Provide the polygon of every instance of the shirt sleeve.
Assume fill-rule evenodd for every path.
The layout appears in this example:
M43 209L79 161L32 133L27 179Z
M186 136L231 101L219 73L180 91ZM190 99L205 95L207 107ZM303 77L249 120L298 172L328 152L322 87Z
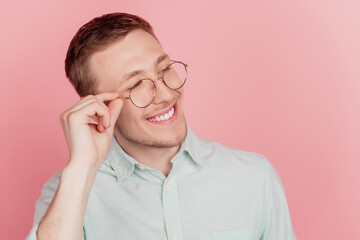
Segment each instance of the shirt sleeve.
M33 223L33 226L30 231L27 237L26 236L26 240L36 240L36 233L40 222L44 216L47 210L50 205L59 185L60 179L62 172L62 170L61 170L57 172L52 176L50 178L44 185L41 191L41 195L40 197L36 202L35 207L35 211ZM83 232L83 237L82 239L84 240L84 234Z
M267 205L265 213L264 226L264 230L262 236L259 240L297 240L291 223L290 214L288 206L284 189L280 178L273 166L269 163L268 171L267 194Z

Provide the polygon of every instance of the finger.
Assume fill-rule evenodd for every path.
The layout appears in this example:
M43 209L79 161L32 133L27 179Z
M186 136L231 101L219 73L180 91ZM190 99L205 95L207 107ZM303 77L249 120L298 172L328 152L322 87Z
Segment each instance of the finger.
M92 94L90 94L84 97L81 97L81 99L68 109L69 112L82 108L83 106L90 102L92 102L98 99ZM91 98L91 101L90 100Z
M107 107L104 102L103 102L98 98L97 97L92 95L93 96L89 96L80 101L76 104L69 110L70 112L75 111L93 102L97 101L102 105L107 108Z
M92 96L88 98L85 98L82 100L78 102L69 109L69 113L70 112L76 111L93 102L101 102L94 96Z
M72 114L77 111L84 108L84 107L95 103L96 102L101 105L108 110L108 109L104 102L101 101L105 101L108 99L117 98L119 94L116 92L110 93L106 92L108 93L104 93L96 95L91 95L91 94L84 97L69 109L63 112L60 116L60 120L62 121L62 119L66 120L70 114ZM102 121L105 127L106 126L110 126L110 117L105 117ZM98 117L94 116L92 116L94 120L94 117L99 123L100 119ZM82 121L86 121L84 118Z
M97 126L98 131L101 133L102 133L106 130L105 129L102 124L99 123Z
M99 122L100 118L97 116L91 116L90 118L90 122L93 123L97 124Z
M104 123L109 122L110 117L110 113L108 108L103 106L97 101L96 101L87 105L75 112L74 113L78 114L79 117L81 122L87 124L90 122L90 118L98 118L98 125L102 125L104 128Z
M120 96L118 92L103 92L105 93L101 93L94 96L99 99L101 102L114 100L115 99Z
M104 92L106 93L101 93L96 95L90 94L84 97L80 97L82 98L72 107L78 109L82 107L80 106L84 106L84 103L89 101L91 102L95 100L93 99L97 99L101 101L102 102L110 100L112 100L120 95L119 94L118 92ZM91 101L89 100L92 99Z
M96 115L95 116L91 116L89 120L89 123L97 124L101 124L105 127L107 128L109 123L104 121L104 118L100 117Z
M90 94L84 97L81 97L80 99L74 106L80 103L81 104L83 102L87 101L87 100L95 97L95 95L94 94Z
M80 100L81 101L90 97L94 96L94 94L88 94L88 95L81 97Z
M119 98L114 100L109 103L108 108L110 112L110 118L109 127L109 131L112 131L117 120L120 114L123 104L123 100Z

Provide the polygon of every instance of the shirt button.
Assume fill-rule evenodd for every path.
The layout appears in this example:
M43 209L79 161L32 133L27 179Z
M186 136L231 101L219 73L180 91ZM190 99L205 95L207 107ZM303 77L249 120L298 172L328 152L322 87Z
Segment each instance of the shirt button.
M173 235L172 239L175 240L177 240L178 239L176 235Z
M167 184L166 186L166 190L170 190L171 186L170 188L170 184ZM176 237L175 234L174 236Z
M142 170L146 169L141 165L138 165L138 168Z

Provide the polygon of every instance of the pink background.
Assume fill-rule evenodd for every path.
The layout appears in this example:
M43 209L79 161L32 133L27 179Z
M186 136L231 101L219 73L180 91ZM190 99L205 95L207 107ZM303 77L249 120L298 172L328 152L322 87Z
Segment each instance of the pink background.
M24 239L32 225L35 202L40 195L41 187L53 173L65 166L68 160L68 154L58 116L79 99L65 77L63 63L69 41L80 26L92 18L109 12L122 11L137 14L150 21L163 45L172 58L189 63L189 77L185 92L185 110L188 123L199 137L211 139L232 147L264 154L275 167L282 179L286 192L293 225L298 239L314 240L323 239L360 239L360 179L359 175L360 105L360 5L358 0L311 0L293 1L283 0L261 1L118 1L44 1L1 1L0 6L0 44L1 64L0 107L1 111L0 160L0 219L1 239Z

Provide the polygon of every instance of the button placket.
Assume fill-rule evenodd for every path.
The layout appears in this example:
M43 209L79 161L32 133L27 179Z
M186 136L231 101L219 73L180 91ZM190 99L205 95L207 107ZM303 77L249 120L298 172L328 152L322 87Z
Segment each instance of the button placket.
M164 218L167 235L169 240L183 240L182 225L181 218L180 214L179 201L176 182L176 177L174 176L178 174L178 165L179 161L173 164L173 168L171 172L165 180L163 187L163 204Z

